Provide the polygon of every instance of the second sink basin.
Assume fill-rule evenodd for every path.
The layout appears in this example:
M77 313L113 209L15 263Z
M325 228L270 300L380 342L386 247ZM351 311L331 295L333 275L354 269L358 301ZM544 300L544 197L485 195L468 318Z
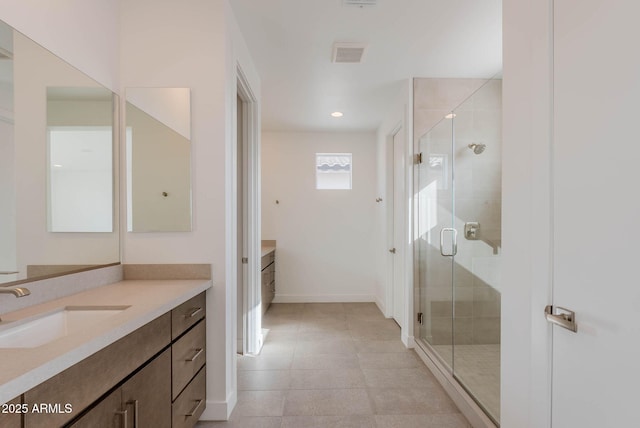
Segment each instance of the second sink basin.
M126 310L130 306L67 306L56 310L13 322L0 326L0 348L34 348L45 344L74 332L80 331L87 326L95 324Z

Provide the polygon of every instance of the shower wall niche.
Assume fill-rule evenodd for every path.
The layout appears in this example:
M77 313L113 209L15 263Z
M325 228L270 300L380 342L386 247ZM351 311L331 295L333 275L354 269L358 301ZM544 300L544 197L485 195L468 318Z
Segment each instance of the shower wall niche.
M500 324L501 184L502 159L501 122L501 80L453 79L414 79L414 139L416 152L422 154L422 162L415 167L415 245L417 312L422 314L416 330L417 341L427 353L438 360L495 422L499 424Z

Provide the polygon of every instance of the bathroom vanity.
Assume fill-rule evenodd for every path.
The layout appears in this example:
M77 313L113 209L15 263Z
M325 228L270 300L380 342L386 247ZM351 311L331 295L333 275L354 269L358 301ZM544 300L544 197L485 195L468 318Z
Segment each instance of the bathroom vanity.
M267 243L263 242L261 258L261 279L262 313L264 315L273 300L275 296L275 256L276 252L275 241L267 241Z
M0 415L0 427L48 427L61 426L84 427L193 427L205 408L206 390L206 315L205 290L211 286L210 280L128 280L96 288L80 293L6 314L0 327L0 357L5 363L0 370L0 400L5 404ZM113 308L113 312L96 321L91 318L80 328L35 347L28 343L22 347L6 347L2 344L8 328L14 323L24 323L26 329L32 324L24 321L62 312L71 312L70 317L78 317L80 312L107 311ZM34 330L30 334L37 335L40 331Z

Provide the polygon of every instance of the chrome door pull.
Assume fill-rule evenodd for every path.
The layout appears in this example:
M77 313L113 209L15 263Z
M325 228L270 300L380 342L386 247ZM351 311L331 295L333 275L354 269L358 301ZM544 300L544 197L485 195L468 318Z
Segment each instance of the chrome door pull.
M569 310L565 308L559 307L555 307L555 308L551 305L547 305L545 308L545 316L548 321L559 326L569 330L573 332L577 332L577 325L575 321L575 312ZM554 309L561 312L557 314L554 314Z
M454 228L442 228L440 232L440 251L442 256L455 256L457 253L457 230ZM444 251L444 234L448 231L453 233L452 248L452 253L447 255Z

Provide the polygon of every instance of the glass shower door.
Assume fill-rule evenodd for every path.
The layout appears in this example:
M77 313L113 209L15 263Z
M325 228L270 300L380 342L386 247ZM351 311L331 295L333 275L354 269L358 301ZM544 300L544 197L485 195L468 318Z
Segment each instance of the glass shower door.
M500 291L501 215L501 173L502 169L501 148L501 80L493 79L486 83L421 138L418 145L423 161L417 165L415 242L419 301L418 342L441 362L456 380L495 422L499 424L500 394Z
M455 231L453 229L453 156L452 146L453 128L452 120L444 119L420 139L419 143L422 160L418 167L418 184L416 192L417 210L417 219L415 243L417 247L417 256L419 284L419 304L420 308L419 337L431 346L443 363L450 368L453 367L453 279L452 275Z
M500 399L500 263L501 241L501 174L502 168L501 151L501 80L493 79L485 84L455 110L454 124L455 182L455 199L454 226L458 231L458 250L453 261L454 326L453 331L453 375L495 422L499 421Z

